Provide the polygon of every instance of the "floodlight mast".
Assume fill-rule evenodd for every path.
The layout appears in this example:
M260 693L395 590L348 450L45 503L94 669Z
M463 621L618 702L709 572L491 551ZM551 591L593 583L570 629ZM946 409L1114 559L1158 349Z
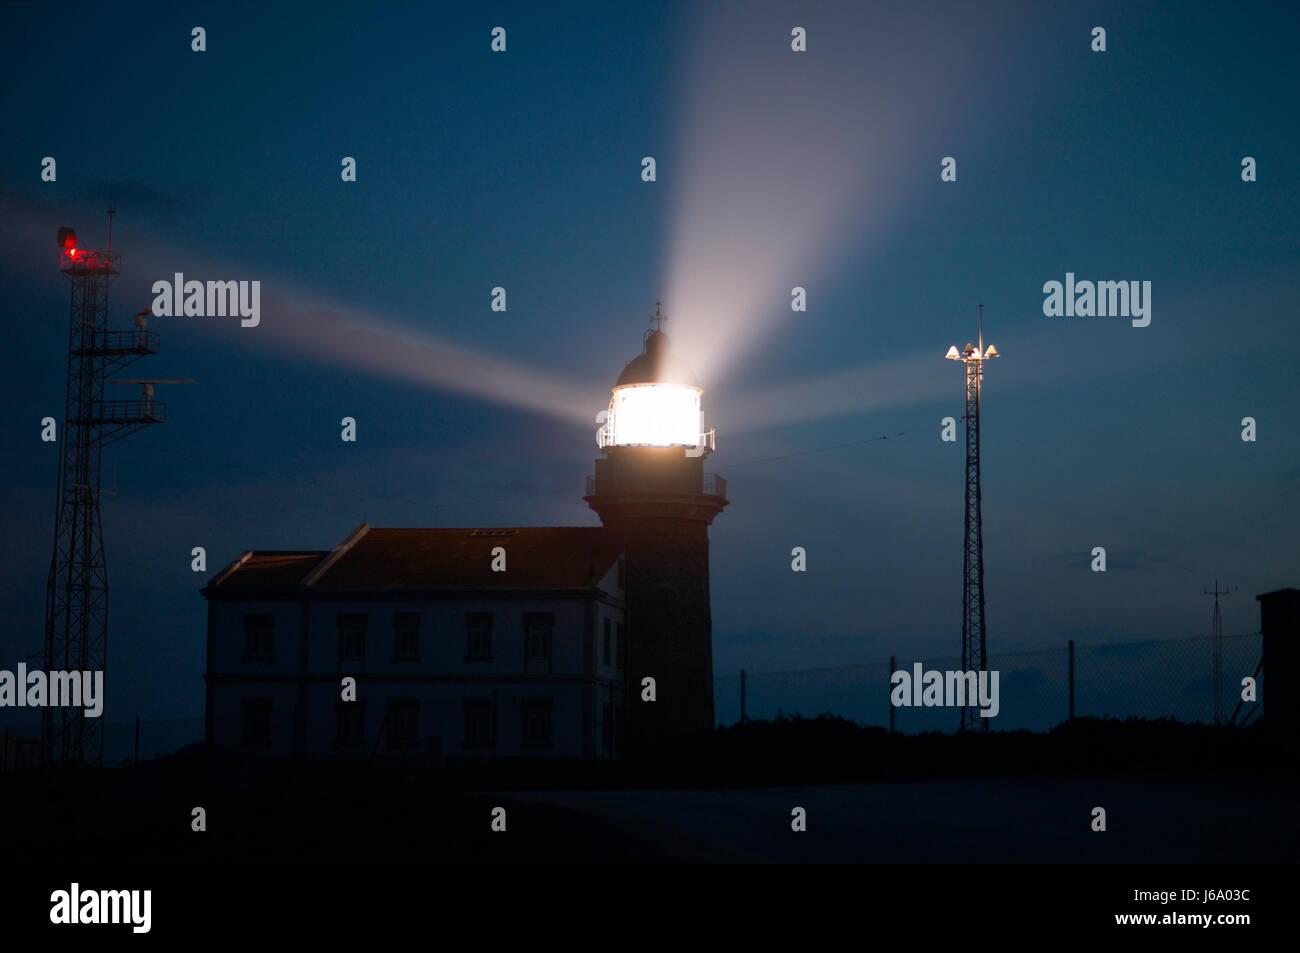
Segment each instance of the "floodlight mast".
M987 659L982 550L982 519L980 461L980 401L984 360L999 356L995 347L984 348L982 336L982 303L979 308L978 346L968 343L960 353L955 346L949 348L945 358L964 361L966 384L966 466L962 636L962 671L987 671ZM978 698L968 698L960 710L960 731L988 730L988 718L981 717Z

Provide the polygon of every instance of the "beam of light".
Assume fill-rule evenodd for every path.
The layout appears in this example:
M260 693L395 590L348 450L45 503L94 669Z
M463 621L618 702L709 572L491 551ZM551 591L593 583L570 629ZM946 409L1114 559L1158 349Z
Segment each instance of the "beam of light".
M377 376L431 386L568 421L594 425L594 409L602 404L600 385L588 386L498 357L493 357L362 311L310 304L304 306L275 293L263 295L264 318L261 326L275 345L337 366L363 369Z
M366 309L320 299L297 282L273 276L254 266L210 257L197 250L138 236L125 256L131 275L170 280L174 272L184 272L188 277L210 279L246 278L262 281L261 320L257 328L240 329L238 320L222 317L152 318L150 327L172 333L232 334L239 346L259 347L269 345L285 353L306 356L326 365L361 370L375 376L440 389L590 427L595 432L594 411L609 400L608 383L589 384L471 349ZM58 264L37 250L48 242L52 217L47 204L3 189L0 193L0 205L13 205L17 213L6 219L0 232L0 249L7 259L39 274L42 268L54 271ZM110 294L115 313L125 289L120 279Z
M675 198L666 257L665 301L677 346L702 379L715 386L784 322L808 320L791 309L791 288L804 286L815 299L817 282L863 241L880 237L889 214L898 206L904 185L917 180L918 140L959 119L952 79L975 55L993 55L988 26L958 8L938 32L924 14L907 15L896 10L836 9L834 17L748 3L713 7L695 32L694 56L684 84L685 103L676 162L660 164L658 173ZM796 23L808 29L808 53L792 53L789 34ZM926 178L939 185L939 155L925 148Z
M855 366L807 379L773 383L758 389L726 395L717 401L711 417L722 432L736 433L888 408L938 401L960 392L961 383L954 384L951 366L927 352L896 360Z
M220 317L158 320L216 332L231 330L238 340L246 336L251 346L269 346L335 367L361 370L381 379L398 380L524 409L545 416L594 427L594 409L603 403L601 385L586 385L500 357L489 355L364 309L344 304L319 300L290 282L277 279L263 282L260 325L254 330L244 330ZM149 262L150 273L169 274L173 270L220 276L250 273L250 269L214 263L179 265L156 252L136 256L133 267L141 267L141 259Z
M1148 375L1156 368L1203 359L1203 340L1213 336L1214 322L1224 309L1242 308L1262 313L1281 312L1282 282L1267 281L1210 290L1193 287L1174 295L1166 308L1180 320L1150 333L1127 333L1129 326L1045 323L1014 334L998 333L1003 345L985 380L985 395L991 399L1022 391L1043 392L1107 376ZM943 344L953 336L962 335L966 325L955 319L951 335L936 340L930 349L897 359L855 365L808 378L764 383L761 388L727 390L719 394L710 407L711 420L723 433L737 433L919 404L951 402L953 416L960 416L964 402L964 372L945 359ZM1284 332L1279 329L1274 339L1263 333L1251 343L1263 352L1282 346ZM1099 334L1108 343L1121 336L1129 339L1125 346L1099 348ZM1100 350L1105 350L1106 361L1095 359ZM1024 327L1023 317L1015 322Z
M941 344L933 348L893 360L857 365L810 378L766 384L763 388L726 395L712 411L712 418L724 432L736 433L888 409L951 401L954 417L964 413L964 365L959 371L946 359ZM1088 347L1066 349L1066 357L1060 357L1062 334L1078 335L1079 327L1053 326L1002 339L1013 359L998 359L984 382L989 398L1024 390L1042 390L1096 377L1102 373L1125 373L1150 369L1153 363L1145 351L1130 350L1119 355L1099 367ZM1177 358L1171 351L1162 360L1166 362Z

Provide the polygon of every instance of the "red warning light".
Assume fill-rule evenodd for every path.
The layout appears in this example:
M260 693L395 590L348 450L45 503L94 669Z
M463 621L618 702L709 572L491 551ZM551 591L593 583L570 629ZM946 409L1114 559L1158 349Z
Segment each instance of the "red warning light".
M77 243L77 236L74 229L67 227L61 227L58 231L58 244L65 249L75 250Z

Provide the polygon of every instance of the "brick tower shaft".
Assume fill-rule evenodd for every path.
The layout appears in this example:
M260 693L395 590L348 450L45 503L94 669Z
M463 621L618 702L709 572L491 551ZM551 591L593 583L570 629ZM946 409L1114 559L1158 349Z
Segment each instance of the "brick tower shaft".
M605 459L597 459L587 501L626 551L625 595L629 628L629 731L632 754L640 754L680 736L712 731L714 724L708 526L727 504L722 479L703 475L703 456L689 456L683 447L608 447ZM641 702L642 678L655 678L656 702Z

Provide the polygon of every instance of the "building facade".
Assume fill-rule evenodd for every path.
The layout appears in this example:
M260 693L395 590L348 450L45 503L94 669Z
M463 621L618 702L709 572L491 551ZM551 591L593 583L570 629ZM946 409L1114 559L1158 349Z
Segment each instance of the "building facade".
M327 756L536 757L618 758L622 755L630 656L623 579L626 567L621 546L601 527L478 529L375 529L363 524L332 551L245 552L203 589L209 608L206 686L206 738L224 747L281 755Z

